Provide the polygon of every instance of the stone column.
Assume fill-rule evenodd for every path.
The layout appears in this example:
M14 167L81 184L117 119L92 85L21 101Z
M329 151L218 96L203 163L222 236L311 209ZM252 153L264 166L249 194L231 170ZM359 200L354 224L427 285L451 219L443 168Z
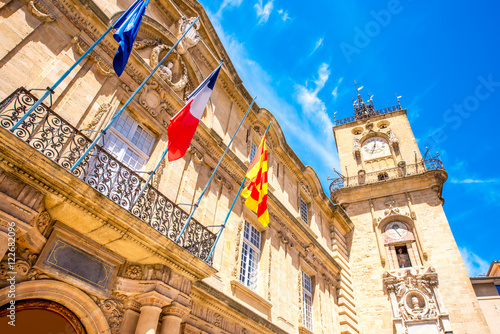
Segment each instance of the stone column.
M157 329L160 316L163 307L171 302L171 299L155 291L151 291L137 297L138 302L142 305L140 309L140 315L136 327L135 334L155 334Z
M186 315L190 312L190 309L183 305L175 301L168 306L164 308L164 313L162 320L162 324L160 334L179 334L182 320L182 317Z
M136 329L139 318L139 310L142 305L130 298L125 301L124 305L124 309L125 309L122 322L120 328L119 332L123 334L134 334Z

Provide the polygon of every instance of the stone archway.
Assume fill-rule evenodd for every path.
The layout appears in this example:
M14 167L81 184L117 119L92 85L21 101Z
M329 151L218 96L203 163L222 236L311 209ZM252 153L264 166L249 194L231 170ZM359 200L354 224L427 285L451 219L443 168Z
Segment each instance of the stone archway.
M33 333L45 334L52 333L81 334L86 334L84 327L74 313L70 311L65 307L52 301L37 299L31 299L16 302L15 309L15 314L13 318L9 318L10 310L8 309L9 303L0 308L0 332L16 334ZM10 325L9 322L16 325L14 326Z
M15 294L16 303L22 304L20 301L38 299L57 303L70 311L76 316L83 326L87 334L111 334L111 330L103 313L100 309L89 296L79 289L69 284L53 280L38 280L22 282L16 285ZM0 290L0 304L7 304L11 298L8 298L9 286Z

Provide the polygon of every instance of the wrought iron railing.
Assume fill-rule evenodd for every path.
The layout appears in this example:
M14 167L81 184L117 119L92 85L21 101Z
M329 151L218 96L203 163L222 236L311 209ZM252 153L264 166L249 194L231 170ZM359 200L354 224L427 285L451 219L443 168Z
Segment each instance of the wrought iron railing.
M396 105L394 106L393 106L377 110L374 111L370 113L370 116L374 116L386 114L392 112L399 110L401 110L401 106L400 105ZM335 126L345 124L356 121L357 120L356 116L351 116L351 117L335 120Z
M146 181L107 152L97 144L91 152L73 172L74 176L79 178L98 191L171 240L176 240L189 215L153 187L148 185L145 192L137 198ZM69 171L69 170L91 143L90 139L42 103L13 133L17 137L31 146L45 156ZM0 103L0 126L9 130L37 100L26 88L20 88ZM183 235L178 244L199 258L206 259L217 236L193 218L186 231Z
M337 190L342 188L346 188L369 184L385 182L391 180L424 173L430 170L444 170L444 167L441 161L437 158L429 158L418 163L409 165L404 164L400 164L400 166L375 172L365 173L362 171L358 172L358 176L346 177L340 177L332 180L330 187L330 192L332 193Z

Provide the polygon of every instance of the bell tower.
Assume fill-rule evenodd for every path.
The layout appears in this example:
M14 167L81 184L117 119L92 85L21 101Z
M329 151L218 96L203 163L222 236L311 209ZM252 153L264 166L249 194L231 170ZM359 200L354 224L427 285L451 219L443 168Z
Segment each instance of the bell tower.
M330 185L331 199L345 209L355 226L350 242L350 260L360 333L396 334L491 333L479 306L443 209L442 187L448 176L439 158L421 154L409 123L406 109L401 108L399 100L397 105L382 109L375 109L372 98L364 101L357 87L357 98L353 100L354 116L336 121L333 130L342 169Z

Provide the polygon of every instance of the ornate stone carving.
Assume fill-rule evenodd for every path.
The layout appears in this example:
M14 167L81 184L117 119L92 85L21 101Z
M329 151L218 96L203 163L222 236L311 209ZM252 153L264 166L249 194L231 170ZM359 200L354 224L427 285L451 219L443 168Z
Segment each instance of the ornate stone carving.
M153 177L153 181L152 184L154 188L158 189L160 184L161 179L163 174L164 169L166 165L166 159L163 159L161 162L157 171Z
M303 313L302 309L303 305L302 298L302 272L300 269L298 272L298 316L298 322L299 326L302 325L303 321Z
M394 207L396 204L395 200L392 199L392 197L388 197L385 203L386 208L384 211L384 215L386 216L396 214L400 214L400 209L396 207Z
M133 44L133 48L139 50L145 48L149 46L156 46L161 44L161 40L159 39L154 39L156 40L150 39L144 39L140 40L135 40Z
M197 148L192 145L191 144L188 150L192 155L194 163L200 164L204 159L203 155Z
M125 273L125 277L128 278L136 280L138 280L142 279L142 270L141 266L137 265L130 265L127 269Z
M404 333L406 329L406 322L410 320L412 324L419 321L424 321L435 320L439 326L442 317L445 322L448 316L444 307L441 300L438 290L438 278L434 267L430 266L425 272L419 268L415 268L398 271L394 273L385 272L383 276L383 282L389 294L392 305L394 320L398 333Z
M393 131L390 131L389 134L389 141L393 146L397 146L399 144L399 140L398 139L395 135Z
M239 279L238 275L239 257L240 244L241 240L241 235L244 221L242 220L241 220L238 226L237 233L234 244L235 244L235 254L234 256L235 264L233 268L232 275L235 279Z
M152 81L151 83L144 85L140 93L138 98L141 105L143 107L153 116L156 117L163 111L168 111L168 105L164 102L165 96L164 96L156 90L158 87L158 82Z
M33 254L30 250L26 249L22 251L15 251L15 264L9 263L8 258L0 263L0 288L4 286L8 285L7 279L11 278L12 275L14 275L16 279L16 284L24 281L49 278L50 277L37 269L33 268L33 266L38 258L38 254ZM17 244L16 248L20 247Z
M50 22L55 20L55 17L49 13L49 12L43 5L39 0L33 0L29 2L27 7L29 11L33 16L42 21L46 22Z
M270 244L269 248L269 252L268 271L268 301L271 301L271 282L272 264L272 247Z
M116 299L100 299L95 296L91 296L95 303L100 307L106 318L110 327L112 334L118 334L121 323L123 319L124 310L123 309L123 301L126 297L122 295L115 295Z
M196 45L201 39L201 37L197 31L200 27L200 21L197 21L195 25L190 29L184 38L181 43L182 47L179 49L181 54L183 54L190 48ZM187 18L183 16L179 19L178 24L179 24L178 37L180 37L193 22L197 18L191 17L193 18Z
M311 198L312 198L312 193L309 188L307 184L305 182L301 181L300 184L301 187L307 195Z
M46 211L42 211L38 216L36 221L36 225L35 225L40 233L40 234L44 235L51 221L51 218L48 212Z
M187 278L173 271L168 267L164 265L158 264L149 265L133 264L129 264L126 268L123 273L124 277L135 280L156 280L161 281L178 290L186 294L189 294L191 290L191 281Z
M355 155L359 155L361 151L361 149L359 141L356 137L353 142L353 152Z
M174 91L178 92L185 88L186 84L190 81L187 73L187 69L182 59L175 49L169 56L166 60L166 65L160 65L157 74L166 82L171 86ZM154 47L150 56L150 63L151 67L156 67L159 63L162 58L160 58L160 55L169 51L172 47L162 44Z
M89 59L95 62L98 72L102 75L106 76L110 76L114 74L114 71L111 66L107 64L107 62L102 59L94 50L89 53ZM76 50L78 54L83 55L89 46L85 42L81 41L79 37L75 36L72 41Z
M107 114L111 109L111 105L108 103L102 103L99 107L97 112L94 116L92 120L92 121L87 124L86 129L93 130L94 130L97 125L105 114Z

